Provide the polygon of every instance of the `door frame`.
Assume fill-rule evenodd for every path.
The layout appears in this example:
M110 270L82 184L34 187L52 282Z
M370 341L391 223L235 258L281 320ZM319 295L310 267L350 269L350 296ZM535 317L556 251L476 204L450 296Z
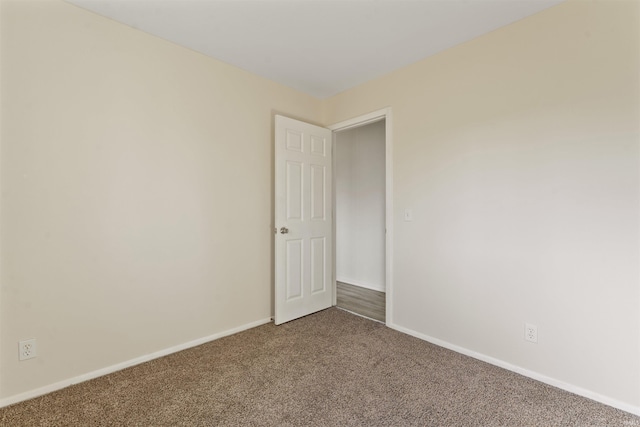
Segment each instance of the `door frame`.
M333 294L333 305L336 305L337 296L336 273L336 223L335 219L336 207L335 187L336 139L336 132L346 130L382 120L385 120L385 237L385 325L393 324L393 217L393 176L392 169L393 165L392 156L393 152L392 133L392 111L390 106L376 111L339 122L326 127L332 131L332 150L333 173L332 186L333 208L332 216L333 240L333 270L332 274Z

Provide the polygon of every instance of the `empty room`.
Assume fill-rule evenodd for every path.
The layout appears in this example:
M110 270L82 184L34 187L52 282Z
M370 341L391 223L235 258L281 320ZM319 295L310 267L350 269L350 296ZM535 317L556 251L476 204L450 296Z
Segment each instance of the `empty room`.
M307 1L273 0L0 0L0 425L227 425L640 426L640 0ZM339 290L351 292L352 306L342 306ZM377 309L361 312L371 294Z

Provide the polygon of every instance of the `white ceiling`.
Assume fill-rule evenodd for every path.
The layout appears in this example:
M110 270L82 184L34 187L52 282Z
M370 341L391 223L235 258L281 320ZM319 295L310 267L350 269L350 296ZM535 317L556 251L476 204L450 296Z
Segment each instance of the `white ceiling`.
M115 20L320 98L325 98L521 19L562 2L564 0L68 0L69 2Z

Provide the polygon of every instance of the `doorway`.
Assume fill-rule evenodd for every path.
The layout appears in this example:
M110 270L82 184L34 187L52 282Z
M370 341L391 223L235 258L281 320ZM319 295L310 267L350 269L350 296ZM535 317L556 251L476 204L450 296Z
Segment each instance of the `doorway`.
M334 134L334 197L335 257L334 270L336 283L335 306L383 322L390 322L390 315L387 311L389 298L390 278L390 239L389 232L391 199L389 190L390 180L390 148L388 121L389 110L382 110L376 113L333 126Z
M392 262L393 258L392 143L391 120L391 108L387 108L335 124L327 129L278 115L274 117L275 136L274 177L274 320L277 325L337 304L336 271L335 181L333 172L336 159L334 155L336 144L335 135L340 132L383 121L384 125L384 165L383 172L384 188L383 192L384 206L383 256L378 258L378 267L383 266L383 293L385 315L383 319L386 324L393 324ZM366 289L366 281L351 280L361 289ZM317 230L324 224L328 225L327 229Z

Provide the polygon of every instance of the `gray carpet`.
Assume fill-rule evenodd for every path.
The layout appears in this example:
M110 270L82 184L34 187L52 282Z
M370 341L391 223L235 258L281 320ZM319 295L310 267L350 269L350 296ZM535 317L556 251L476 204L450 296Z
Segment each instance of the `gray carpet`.
M640 426L640 418L388 329L384 325L333 308L277 327L269 324L21 403L0 410L0 426L11 426Z

